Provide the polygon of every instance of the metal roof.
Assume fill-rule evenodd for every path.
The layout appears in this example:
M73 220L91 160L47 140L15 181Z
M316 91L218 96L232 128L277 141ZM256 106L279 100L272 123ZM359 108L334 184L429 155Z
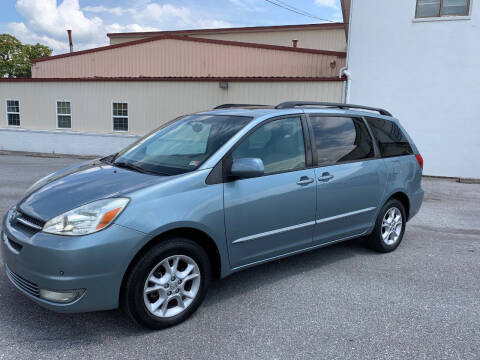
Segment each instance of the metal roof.
M339 22L337 23L328 23L306 24L287 25L265 26L241 27L220 28L179 30L167 31L134 32L112 33L107 33L107 36L111 38L116 37L128 37L169 35L197 35L217 33L259 32L262 31L276 31L299 30L310 30L308 29L317 30L324 30L344 28L344 23Z

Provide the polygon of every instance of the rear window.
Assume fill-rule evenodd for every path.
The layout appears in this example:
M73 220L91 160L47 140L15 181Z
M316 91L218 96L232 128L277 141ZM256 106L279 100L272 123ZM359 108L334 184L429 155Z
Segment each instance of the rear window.
M407 139L399 127L394 122L377 118L367 118L367 121L377 141L380 148L381 154L384 157L392 157L413 154L413 151Z

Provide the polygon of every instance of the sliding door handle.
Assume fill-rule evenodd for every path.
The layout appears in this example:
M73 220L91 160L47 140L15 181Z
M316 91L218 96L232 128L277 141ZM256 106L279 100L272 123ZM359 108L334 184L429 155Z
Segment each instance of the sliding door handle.
M304 186L310 184L314 182L314 179L310 178L306 176L302 176L298 182L297 181L297 185Z
M326 182L332 179L333 179L334 176L327 172L324 172L321 177L318 178L319 181Z

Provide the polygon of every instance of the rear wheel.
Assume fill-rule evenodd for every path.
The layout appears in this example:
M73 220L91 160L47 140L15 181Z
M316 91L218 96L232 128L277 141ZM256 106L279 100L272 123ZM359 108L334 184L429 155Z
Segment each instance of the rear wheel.
M177 238L169 238L150 249L133 267L127 277L123 293L122 306L126 313L138 323L150 329L161 329L181 323L194 313L203 300L207 291L211 276L211 269L208 255L199 245L189 239Z
M390 199L382 208L377 218L374 230L368 239L369 246L377 251L386 253L395 250L399 245L403 238L406 222L406 216L403 204L398 200L394 199Z

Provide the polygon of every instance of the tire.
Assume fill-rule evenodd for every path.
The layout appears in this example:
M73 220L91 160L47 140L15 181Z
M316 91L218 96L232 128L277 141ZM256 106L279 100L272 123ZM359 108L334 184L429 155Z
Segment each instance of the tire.
M367 238L367 242L370 247L378 252L387 253L395 250L401 242L405 231L406 221L406 213L403 205L398 199L390 199L381 209L376 220L375 227L371 235ZM400 215L401 227L398 220L393 221L389 224L389 219L397 219L399 215ZM386 235L390 232L390 235Z
M153 330L163 329L181 323L193 314L202 302L207 292L211 278L211 265L207 254L204 249L190 239L182 238L167 238L155 245L144 254L133 266L127 276L122 293L121 304L123 311L140 325Z

